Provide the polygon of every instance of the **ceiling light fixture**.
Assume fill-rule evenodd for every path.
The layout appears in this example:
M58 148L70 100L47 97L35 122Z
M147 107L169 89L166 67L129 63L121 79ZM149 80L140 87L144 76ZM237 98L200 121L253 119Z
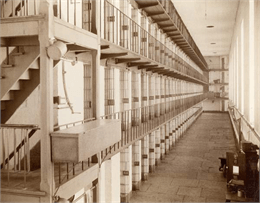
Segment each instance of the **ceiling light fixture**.
M214 26L212 25L209 25L205 27L209 28L214 28Z
M211 43L212 45L217 43Z

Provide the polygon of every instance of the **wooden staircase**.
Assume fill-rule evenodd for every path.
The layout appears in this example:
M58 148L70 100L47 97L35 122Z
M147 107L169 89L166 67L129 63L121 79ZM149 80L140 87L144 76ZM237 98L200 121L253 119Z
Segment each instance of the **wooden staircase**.
M16 47L11 51L9 53L9 47L6 47L7 53L6 58L1 65L1 123L6 123L13 114L36 88L40 84L39 66L39 46L24 46L20 47Z

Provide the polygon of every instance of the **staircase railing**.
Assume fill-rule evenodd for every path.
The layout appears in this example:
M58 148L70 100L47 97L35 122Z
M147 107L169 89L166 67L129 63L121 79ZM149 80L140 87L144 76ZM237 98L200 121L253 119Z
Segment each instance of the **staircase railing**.
M197 79L204 82L208 82L208 80L205 76L201 74L190 65L153 36L140 26L136 22L126 15L112 4L105 0L104 3L104 39L108 40L108 41L132 51L143 56L162 64L168 67L173 70L177 71L186 75Z
M10 173L13 172L12 174L24 172L24 182L26 182L27 173L31 171L31 165L30 150L31 148L29 140L39 128L37 125L7 124L1 124L1 146L2 148L1 153L2 157L1 162L1 172L7 172L7 181L9 184L10 178Z
M192 96L185 98L157 104L137 108L114 113L107 115L101 116L101 119L121 119L121 141L101 152L101 157L104 158L108 156L108 154L112 154L122 150L129 145L139 139L143 136L151 132L165 123L173 119L178 115L184 113L193 106L201 102L206 98L206 94L199 94L201 95ZM161 104L167 104L169 110L159 111L158 105L160 107ZM196 110L189 118L196 114ZM199 108L198 111L202 111Z
M39 11L39 0L1 0L1 18L18 17L27 16L38 15Z

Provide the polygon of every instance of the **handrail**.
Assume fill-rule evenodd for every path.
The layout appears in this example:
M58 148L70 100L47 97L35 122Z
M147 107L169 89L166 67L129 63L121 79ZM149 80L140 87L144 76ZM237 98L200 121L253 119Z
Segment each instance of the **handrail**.
M72 163L72 167L70 163L57 163L58 167L58 184L59 186L67 181L71 178L70 175L71 171L73 176L77 175L76 168L80 169L80 171L83 171L88 169L85 167L89 167L91 163L91 158L89 158L85 161L83 161L76 163ZM82 123L81 124L95 120L94 116L93 118L89 118L84 120L78 121L73 122L56 126L54 127L54 131L56 131L60 130L60 128L64 127L69 128L70 125L76 126L74 125ZM66 170L64 171L61 167L65 165ZM63 177L61 176L64 175ZM65 172L65 176L64 174Z
M234 106L229 106L230 109L234 108L232 109L235 109L239 114L241 119L242 118L244 120L247 126L252 132L253 133L254 133L256 139L260 142L260 136L259 135L251 125L249 122L241 112Z
M123 47L146 57L157 62L169 67L171 69L184 74L187 76L203 82L208 82L206 77L198 72L197 70L193 68L185 61L154 37L139 25L133 20L117 8L112 4L106 0L105 1L105 11L104 20L105 24L104 29L104 38L107 40L117 44ZM122 39L122 33L117 31L119 26L124 26L120 20L121 18L126 19L125 26L130 26L130 28L127 27L127 33L125 36L123 32L123 37L127 37ZM154 52L158 52L157 55L162 57L155 57L153 53L151 58L149 51L151 50ZM113 13L112 11L113 16L111 16L106 12L110 8L114 9ZM135 31L139 31L141 37L139 37L138 34L135 37ZM159 46L150 46L150 42L152 44L156 44ZM145 50L141 51L140 47L144 46ZM113 32L116 32L115 36L114 36ZM173 63L177 63L175 67ZM120 21L120 22L116 22L116 20ZM113 23L112 25L108 23ZM127 41L125 44L125 39ZM138 37L139 38L134 38L138 36ZM120 43L123 41L123 44ZM164 53L167 52L167 55ZM158 47L162 47L161 49Z
M10 182L10 176L19 174L23 174L23 181L26 186L28 172L29 173L31 170L31 166L30 149L31 151L30 142L30 138L34 135L36 131L41 129L37 125L19 124L1 124L1 133L2 147L2 151L3 159L1 165L1 170L5 171L6 169L7 175L7 186ZM11 173L12 170L15 173Z
M95 120L94 116L93 118L90 118L78 121L73 122L60 125L56 126L54 126L54 131L56 131L63 127L67 127L71 125L75 126L77 123L81 123L81 124L91 121Z
M206 67L207 67L207 64L205 60L197 46L190 34L188 30L182 20L179 14L175 8L172 2L170 2L172 7L175 11L175 15L177 16L177 20L181 20L180 21L179 25L176 23L172 17L172 15L168 14L166 10L163 5L164 2L169 0L166 0L162 2L158 2L167 14L168 15L170 16L171 22L172 20L175 26L179 31L182 36L186 41L193 49L201 63ZM187 32L188 34L186 37L183 31Z
M28 135L28 139L29 139L33 136L36 131L40 129L38 126L34 125L29 125L29 127L28 128L24 127L28 125L23 125L7 124L1 124L1 128L4 126L2 125L6 125L9 127L3 127L6 128L12 128L11 126L13 125L17 127L14 127L14 129L18 129L19 127L16 126L22 126L22 127L19 128L21 129L31 129L31 130ZM11 152L8 157L8 158L5 159L4 163L1 164L1 169L3 169L4 165L4 164L8 164L9 160L13 158L15 153L19 151L24 145L25 143L25 139L23 139L20 144L16 147L15 151Z
M1 124L0 127L3 128L14 128L29 129L40 129L38 125L34 125L20 124Z
M25 0L21 1L15 0L10 0L6 1L2 0L0 4L1 8L1 18L7 18L14 17L19 16L17 17L23 16L38 15L39 11L39 4L38 0Z
M111 117L112 116L116 114L118 114L129 111L137 110L145 108L154 107L161 104L168 104L173 102L177 102L175 101L179 102L181 100L189 99L193 96L185 98L180 99L182 98L176 99L176 98L173 100L165 102L158 103L154 104L141 107L138 107L122 111L120 111L108 114L101 116L101 118ZM179 93L181 94L173 94L173 98L175 96L182 96L192 94L194 93L189 93L183 94ZM205 93L201 92L197 92L193 94L195 94L202 93L199 95L195 95L194 97L202 95L205 95Z
M101 152L101 156L108 158L114 154L124 149L139 139L142 139L146 135L150 133L156 129L175 119L177 127L175 128L180 128L187 121L193 118L193 116L197 117L200 112L202 112L202 107L194 108L194 107L204 101L205 99L202 98L194 104L185 109L181 109L181 111L176 109L172 109L169 111L163 111L163 113L156 116L154 111L152 117L145 117L148 112L144 112L144 114L138 113L139 117L137 121L131 117L129 117L133 114L127 114L126 112L130 110L128 110L117 113L111 114L112 118L121 119L122 125L122 132L121 137L122 135L121 141ZM113 116L114 115L124 115L125 112L125 117ZM145 116L143 122L141 118L143 114ZM144 108L149 108L149 106L144 107L139 107L139 109ZM106 116L101 116L101 119L106 119ZM176 111L176 114L172 114L173 111ZM131 108L130 111L134 111ZM155 105L160 105L159 103ZM179 120L178 123L176 120ZM186 113L186 117L184 116ZM195 110L191 111L193 109Z

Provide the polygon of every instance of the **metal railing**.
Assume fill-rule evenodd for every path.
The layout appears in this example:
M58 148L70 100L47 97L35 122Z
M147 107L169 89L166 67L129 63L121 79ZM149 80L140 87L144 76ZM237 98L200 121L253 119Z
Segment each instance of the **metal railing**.
M37 0L2 0L0 6L1 4L1 18L18 17L27 16L38 15L39 11L39 6L40 2Z
M92 16L93 14L93 0L57 0L53 2L53 12L54 16L60 19L73 25L86 30L91 31L93 22ZM2 0L0 4L1 8L1 18L19 17L28 16L34 16L39 14L40 0Z
M166 12L171 18L174 23L174 24L181 33L186 40L198 56L204 66L207 66L207 64L204 58L198 48L196 44L190 34L188 30L182 20L180 16L174 6L172 2L167 0L159 0L160 3Z
M54 163L54 176L59 178L55 181L58 183L57 186L61 185L77 175L88 169L91 165L92 161L90 156L87 160L76 163ZM78 121L61 125L57 126L54 127L54 131L56 131L69 128L95 120L95 118L91 118L80 121Z
M129 145L139 139L143 136L153 131L165 123L169 121L178 115L185 112L188 109L202 101L206 98L205 94L195 96L191 96L187 98L179 99L152 105L123 111L114 113L107 115L102 116L101 119L121 119L121 141L120 141L112 146L101 152L101 158L106 157L109 153L113 153L121 150L125 147ZM168 109L160 110L160 104L167 104Z
M7 184L9 184L11 176L15 176L18 173L23 173L23 180L26 184L27 173L31 171L31 163L30 150L31 148L29 139L33 136L33 134L40 128L36 125L26 125L18 124L20 125L10 124L1 124L1 146L2 148L1 152L2 156L1 165L1 172L7 173Z
M240 142L244 140L252 142L252 143L258 145L260 148L260 137L259 135L248 121L245 117L235 106L231 104L231 106L229 103L229 111L230 115L234 122L237 132L238 135L236 135L239 145L240 143Z
M93 0L57 0L53 6L54 16L64 21L86 30L91 31L93 21L92 17L93 9Z
M134 21L113 5L107 1L105 1L104 22L104 39L105 39L115 44L148 58L164 65L168 67L172 70L176 71L204 82L208 82L208 80L205 76L201 74L176 54L168 48L144 29L140 26Z

